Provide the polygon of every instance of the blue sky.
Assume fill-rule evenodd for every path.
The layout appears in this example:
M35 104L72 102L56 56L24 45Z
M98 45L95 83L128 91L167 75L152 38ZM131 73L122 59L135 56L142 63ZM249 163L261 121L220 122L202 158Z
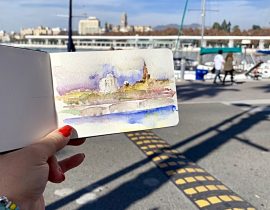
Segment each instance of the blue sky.
M105 21L114 24L119 24L121 12L128 12L128 21L130 25L149 25L153 26L172 23L180 23L185 3L185 0L73 0L74 11L74 15L81 15L85 13L89 16L94 16L98 17L103 25ZM12 31L11 30L17 31L21 28L30 27L35 27L40 25L52 27L58 27L67 28L67 19L63 17L59 17L59 15L67 14L68 0L0 0L0 30ZM239 25L242 29L251 28L252 24L256 24L265 27L270 27L270 0L206 0L206 6L208 10L215 10L217 11L207 12L206 17L206 25L211 26L215 21L220 22L224 19L231 21L232 25ZM197 23L201 23L200 11L193 11L201 8L201 0L189 0L188 9L184 24ZM79 18L74 18L74 28L77 28Z

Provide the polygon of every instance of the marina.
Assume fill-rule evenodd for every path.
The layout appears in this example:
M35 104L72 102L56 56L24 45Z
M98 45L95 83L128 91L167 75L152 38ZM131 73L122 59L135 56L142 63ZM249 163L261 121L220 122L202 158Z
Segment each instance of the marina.
M215 54L208 54L201 56L201 62L199 64L201 36L73 36L73 41L77 51L109 50L134 49L168 48L172 50L174 57L175 75L176 79L181 79L181 65L185 70L185 77L182 79L187 79L196 80L196 69L207 70L208 72L204 79L212 79L213 75L209 72L213 67L213 59ZM230 48L234 47L238 47L242 49L241 52L234 53L234 64L236 72L236 78L243 79L253 79L252 75L245 75L245 73L249 71L260 62L262 63L256 69L259 73L259 78L270 79L270 54L260 52L262 51L266 51L270 48L265 44L270 38L266 36L204 36L204 45L209 49L217 47L223 48L226 47ZM37 50L41 50L49 52L61 52L66 51L68 40L68 36L26 36L25 40L18 43L3 43L3 44L17 47L28 48ZM212 44L221 39L227 45ZM254 41L259 44L255 45L250 44Z

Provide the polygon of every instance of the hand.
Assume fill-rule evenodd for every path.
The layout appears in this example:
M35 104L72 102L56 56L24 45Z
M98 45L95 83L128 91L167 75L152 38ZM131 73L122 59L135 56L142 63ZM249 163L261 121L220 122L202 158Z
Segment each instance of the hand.
M19 150L2 155L0 155L0 194L5 196L19 206L21 210L36 210L45 209L45 205L43 195L47 182L50 181L55 183L59 183L65 181L65 172L81 164L85 156L84 154L77 154L61 161L57 161L55 154L58 151L64 148L67 144L76 146L84 143L85 139L71 140L69 139L73 129L71 126L64 126L63 128L54 131L36 143Z

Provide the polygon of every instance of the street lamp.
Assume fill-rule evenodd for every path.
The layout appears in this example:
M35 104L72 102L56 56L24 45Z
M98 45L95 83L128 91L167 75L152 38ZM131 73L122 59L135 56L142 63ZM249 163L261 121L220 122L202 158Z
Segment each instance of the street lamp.
M73 42L72 35L72 0L69 0L69 17L68 32L68 36L67 51L70 52L75 52L76 50Z

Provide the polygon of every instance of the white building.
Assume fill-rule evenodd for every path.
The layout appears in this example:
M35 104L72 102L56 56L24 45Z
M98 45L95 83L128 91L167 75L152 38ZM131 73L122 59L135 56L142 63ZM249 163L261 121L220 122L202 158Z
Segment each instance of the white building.
M47 27L42 26L38 26L38 27L33 29L33 35L38 35L36 36L43 35L52 35L52 34L51 30Z
M120 22L121 29L122 28L126 28L128 26L127 15L128 14L124 13L121 15Z
M32 35L34 34L34 30L31 28L23 28L25 29L21 29L20 32L21 36Z
M148 32L153 31L152 27L150 26L142 26L138 25L140 26L134 26L134 31L137 32Z
M10 40L10 35L4 31L2 29L0 32L0 41L3 42L10 42L11 38Z
M95 34L99 34L101 33L100 20L95 17L89 17L88 19L80 20L79 23L79 33L80 35Z
M99 89L101 93L106 93L104 94L116 92L118 90L118 86L117 79L112 75L114 74L107 74L105 78L102 78L99 82Z
M52 30L52 35L59 35L62 31L63 30L59 27L54 28L50 29Z

